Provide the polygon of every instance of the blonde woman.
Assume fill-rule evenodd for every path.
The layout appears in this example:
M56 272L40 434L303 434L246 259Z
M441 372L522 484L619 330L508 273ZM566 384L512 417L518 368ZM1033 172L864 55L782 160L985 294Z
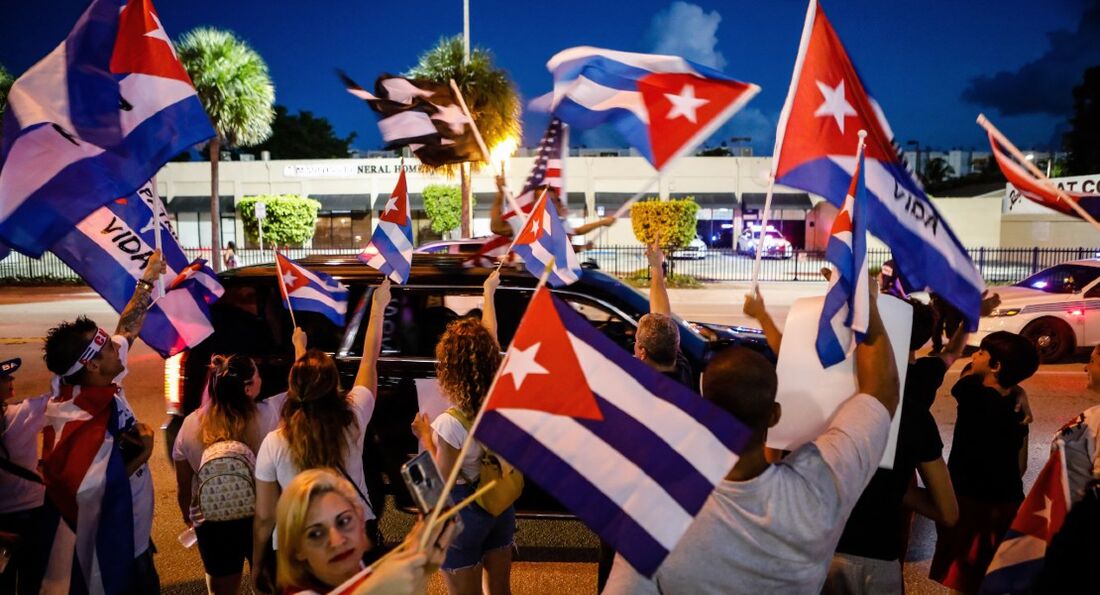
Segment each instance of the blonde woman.
M354 587L348 592L359 594L417 594L425 592L427 577L442 558L446 545L454 531L453 523L446 523L446 529L436 532L427 551L418 550L421 526L417 526L401 547L402 551L385 559L366 576L357 576L363 568L362 559L370 544L364 529L364 509L354 487L336 471L327 469L312 469L300 473L288 485L279 498L277 509L277 535L280 546L277 552L278 586L286 593L306 594L327 592L336 588Z
M253 546L253 582L258 591L271 592L268 573L262 570L275 523L275 509L280 492L302 471L323 467L337 470L352 483L363 507L365 521L376 519L367 490L363 468L363 446L365 433L376 403L377 372L376 365L381 343L383 313L390 300L390 282L387 278L375 289L359 367L353 388L345 393L340 386L339 372L332 357L318 350L305 350L304 333L296 332L294 337L296 353L303 353L292 366L289 376L288 391L279 426L264 439L256 463L257 499Z

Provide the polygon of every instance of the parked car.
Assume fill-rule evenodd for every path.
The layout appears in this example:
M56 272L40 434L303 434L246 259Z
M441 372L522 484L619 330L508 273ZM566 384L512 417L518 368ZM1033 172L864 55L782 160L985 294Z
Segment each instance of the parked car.
M400 477L399 468L418 450L409 426L418 409L418 392L435 378L434 348L449 320L478 311L482 301L482 284L492 269L464 268L462 255L415 254L409 282L392 288L393 297L385 312L376 409L368 428L363 461L371 494L392 494L403 509L413 505ZM242 354L254 357L263 379L263 398L286 390L292 355L290 318L281 301L272 265L255 265L223 272L219 276L226 294L211 307L214 334L189 352L168 359L165 366L165 388L169 419L165 426L167 444L172 444L184 416L198 407L202 401L208 364L212 354ZM310 346L332 354L341 372L345 387L350 386L358 366L372 288L381 281L381 275L352 256L314 256L300 261L306 268L326 273L349 286L347 323L340 327L318 313L295 311L297 323L309 334ZM552 291L625 350L632 350L638 319L650 310L647 298L636 290L599 270L586 270L578 282ZM760 330L713 324L679 322L682 351L697 377L710 353L731 344L744 344L764 352L766 343ZM505 266L496 298L499 340L506 350L538 281L525 271ZM530 485L516 506L520 514L528 516L559 516L567 513L537 486Z
M1021 334L1035 341L1043 364L1059 361L1079 347L1090 347L1100 344L1100 260L1093 259L1062 263L1043 270L1011 286L995 288L1001 299L1000 307L990 316L981 318L978 332L971 334L967 344L977 346L985 336L995 331L1003 330Z
M670 257L676 259L687 259L698 260L705 259L707 255L707 244L697 235L691 241L687 247L672 251Z
M791 258L794 254L792 245L774 226L768 225L763 239L762 258ZM755 256L761 241L761 225L747 225L738 238L737 249L739 253Z

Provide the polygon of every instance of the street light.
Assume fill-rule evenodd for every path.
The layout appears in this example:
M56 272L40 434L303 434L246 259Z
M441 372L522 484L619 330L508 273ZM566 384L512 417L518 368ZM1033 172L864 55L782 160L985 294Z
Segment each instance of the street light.
M737 238L740 230L737 224L737 209L733 207L732 212L731 223L733 227L731 229L731 247L736 253L737 243ZM740 155L735 155L736 175L735 190L736 196L736 200L743 202L741 190L741 180ZM735 136L730 138L730 142L734 143L747 142L751 142L753 137L743 136Z

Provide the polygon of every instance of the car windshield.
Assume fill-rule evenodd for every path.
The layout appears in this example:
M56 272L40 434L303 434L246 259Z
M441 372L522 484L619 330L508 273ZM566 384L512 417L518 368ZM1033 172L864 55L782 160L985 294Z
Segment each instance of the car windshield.
M1040 290L1047 293L1062 294L1077 293L1100 276L1100 267L1071 264L1062 264L1041 271L1015 284L1014 286Z

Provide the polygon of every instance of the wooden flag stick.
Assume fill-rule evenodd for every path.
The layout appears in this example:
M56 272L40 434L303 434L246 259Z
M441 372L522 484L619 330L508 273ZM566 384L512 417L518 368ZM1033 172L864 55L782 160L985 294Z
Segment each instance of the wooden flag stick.
M642 189L630 198L611 216L615 219L619 219L628 211L631 206L646 194L651 191L654 186L659 182L661 175L659 171ZM590 241L594 244L610 229L610 226L605 226L598 230Z
M455 464L450 473L443 489L429 516L427 524L428 529L421 538L420 548L423 549L427 544L427 540L432 528L440 521L441 511L457 480L464 460L474 440L475 433L480 424L487 409L487 405L504 368L508 356L504 356L498 369L473 422L455 460ZM547 263L546 268L535 289L535 293L545 285L554 265L554 260L552 256Z
M1100 230L1100 223L1085 210L1047 177L1043 172L1023 155L1021 151L982 114L978 114L977 123L987 131L999 143L1006 148L1013 157L1046 187L1053 192L1076 212L1080 217Z
M463 112L469 120L472 132L485 160L489 160L490 156L476 122L473 118L454 79L450 79L449 84L456 97Z

